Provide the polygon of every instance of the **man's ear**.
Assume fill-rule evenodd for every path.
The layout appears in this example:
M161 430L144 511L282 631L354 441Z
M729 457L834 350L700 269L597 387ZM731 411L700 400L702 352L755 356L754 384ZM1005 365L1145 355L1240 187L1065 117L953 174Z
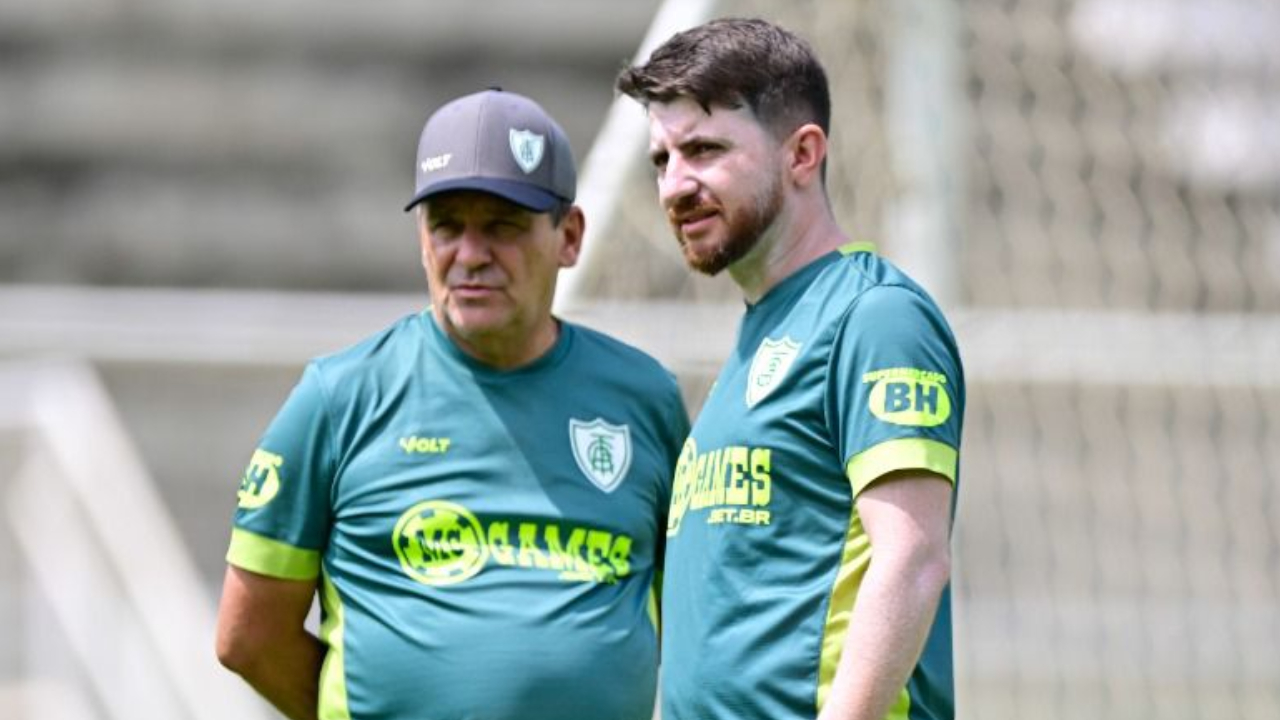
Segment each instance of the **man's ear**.
M824 131L816 124L808 123L797 128L787 140L786 145L790 162L788 169L793 180L797 185L806 186L815 182L821 182L823 165L828 151L828 142Z
M566 213L557 229L561 235L562 241L559 251L559 259L560 267L568 268L576 265L581 251L585 229L585 216L581 208L573 204Z

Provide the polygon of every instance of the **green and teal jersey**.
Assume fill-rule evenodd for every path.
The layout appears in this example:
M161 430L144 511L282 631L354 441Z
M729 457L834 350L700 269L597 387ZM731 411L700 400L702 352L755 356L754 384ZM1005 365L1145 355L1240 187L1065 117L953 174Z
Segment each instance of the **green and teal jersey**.
M260 442L242 481L227 561L236 566L273 577L319 581L322 611L320 634L328 649L321 678L320 719L650 720L655 694L657 660L655 576L659 569L671 473L689 424L674 378L648 355L591 330L563 322L555 347L529 366L507 372L494 371L463 354L424 311L343 352L312 362Z
M663 716L665 720L813 720L827 698L845 637L850 611L873 552L853 502L860 492L883 474L900 469L926 469L956 482L964 396L962 369L952 333L935 304L915 283L865 246L850 246L824 256L786 279L745 312L735 347L705 402L682 451L676 471L667 528L667 558L663 597ZM954 715L949 597L945 594L924 654L889 716L893 720L950 720Z

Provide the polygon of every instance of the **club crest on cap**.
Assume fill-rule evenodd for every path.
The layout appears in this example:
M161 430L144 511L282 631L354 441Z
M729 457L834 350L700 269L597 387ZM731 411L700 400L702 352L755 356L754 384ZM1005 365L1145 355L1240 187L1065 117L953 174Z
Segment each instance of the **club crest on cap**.
M532 173L540 164L544 155L545 143L545 136L526 130L518 130L512 127L509 131L509 143L514 159L522 170L527 174Z

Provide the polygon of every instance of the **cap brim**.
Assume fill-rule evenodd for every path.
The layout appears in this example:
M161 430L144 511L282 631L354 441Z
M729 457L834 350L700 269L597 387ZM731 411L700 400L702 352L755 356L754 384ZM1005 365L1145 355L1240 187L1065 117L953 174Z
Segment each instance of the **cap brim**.
M405 207L406 212L431 196L451 191L471 190L489 193L503 198L528 209L540 213L549 211L557 204L565 200L543 189L523 183L502 179L475 177L473 178L456 178L435 183L420 191Z

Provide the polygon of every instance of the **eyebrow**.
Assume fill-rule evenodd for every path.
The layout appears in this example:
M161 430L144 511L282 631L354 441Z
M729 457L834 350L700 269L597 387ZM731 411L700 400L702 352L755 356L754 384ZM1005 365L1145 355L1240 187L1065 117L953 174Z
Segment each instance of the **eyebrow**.
M675 144L676 149L683 150L693 145L704 144L727 145L727 141L719 136L703 133L699 133L685 138ZM650 161L655 160L661 155L668 154L669 150L665 147L660 148L651 148L648 153Z

